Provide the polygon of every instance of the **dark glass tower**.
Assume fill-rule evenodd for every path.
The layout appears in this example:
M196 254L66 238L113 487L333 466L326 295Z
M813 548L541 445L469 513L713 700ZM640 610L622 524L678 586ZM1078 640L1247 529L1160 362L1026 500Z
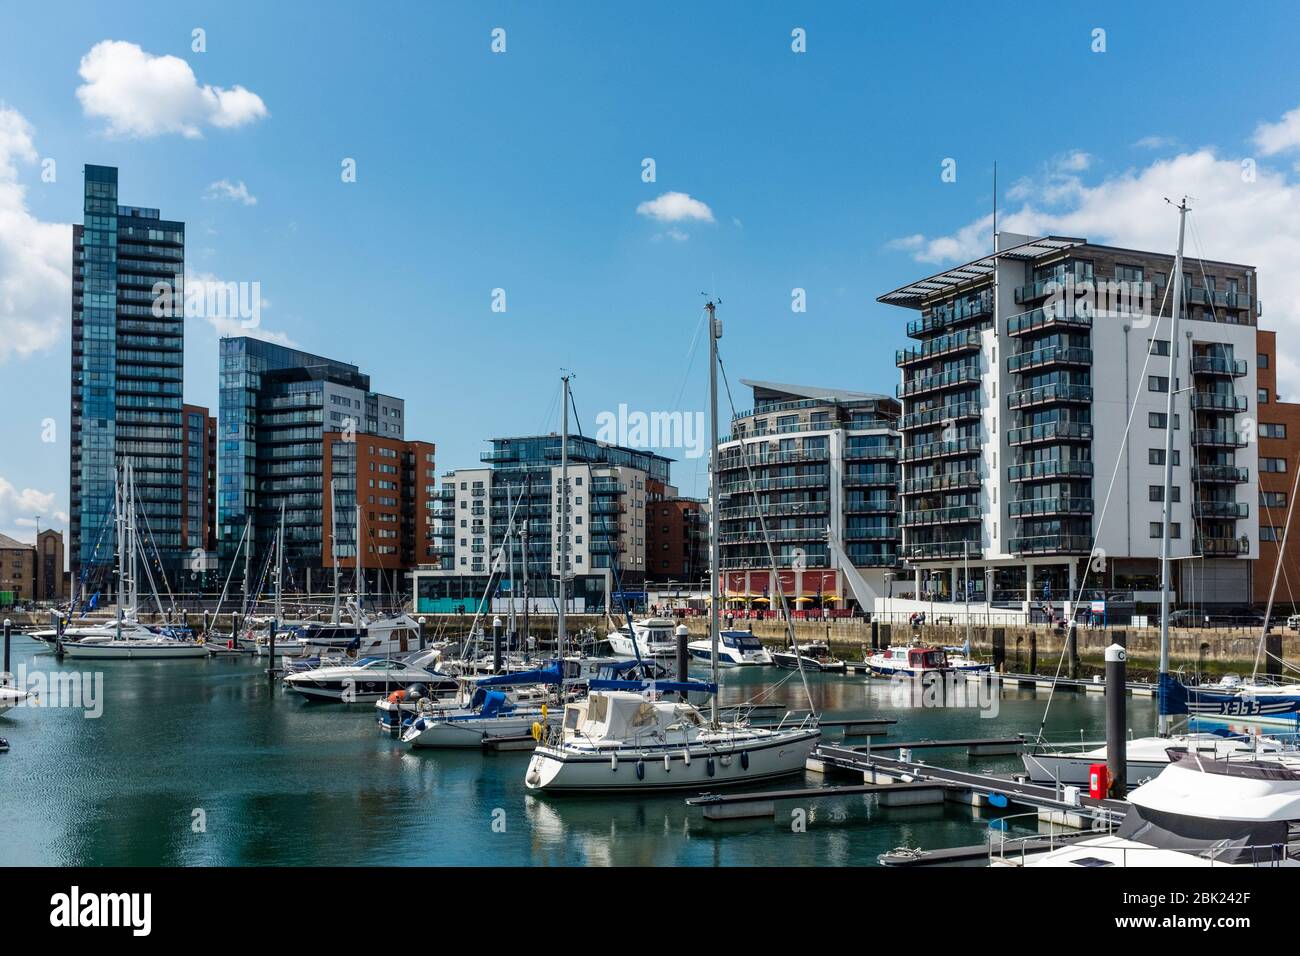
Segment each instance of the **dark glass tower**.
M161 219L159 210L118 205L118 169L87 164L84 177L84 221L73 230L70 498L70 564L74 585L85 584L88 592L101 588L113 558L112 514L115 465L130 457L135 471L142 535L156 548L163 569L172 578L182 565L181 512L183 461L182 435L184 223Z

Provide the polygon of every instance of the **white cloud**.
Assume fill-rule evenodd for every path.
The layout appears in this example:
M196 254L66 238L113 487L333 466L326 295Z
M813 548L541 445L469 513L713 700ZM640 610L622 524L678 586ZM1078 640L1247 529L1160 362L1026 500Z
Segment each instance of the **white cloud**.
M709 206L685 193L670 191L662 194L656 199L640 203L637 207L637 213L662 222L676 222L691 221L714 222L714 216Z
M256 196L252 195L242 180L232 184L229 180L223 179L212 183L208 188L207 193L208 198L217 199L223 199L241 203L248 206L255 205L258 201Z
M1176 138L1168 136L1154 134L1142 137L1133 144L1137 148L1152 150L1158 150L1178 146L1179 142Z
M27 208L25 187L18 182L18 166L37 163L32 126L18 111L0 103L0 364L13 356L24 357L51 347L61 336L71 304L71 228L68 224L41 222Z
M36 517L40 516L41 526L45 528L68 524L69 515L55 507L56 493L30 488L18 489L7 479L0 475L0 531L21 541L34 540ZM18 529L31 529L33 533L26 534Z
M1259 150L1266 156L1272 156L1284 151L1300 147L1300 106L1283 115L1280 121L1272 124L1262 122L1254 132L1253 141Z
M1081 150L1074 150L1055 159L1055 166L1058 171L1067 172L1082 172L1090 168L1092 161L1091 155Z
M134 43L106 40L95 45L81 60L79 70L83 83L76 92L86 115L107 120L110 134L147 138L175 132L191 138L201 137L203 127L234 128L270 115L261 97L238 84L230 89L199 84L189 64L175 55L153 56Z
M1279 370L1287 395L1300 391L1300 271L1294 265L1300 258L1300 187L1291 168L1258 166L1254 181L1244 181L1240 159L1223 157L1210 148L1200 148L1088 184L1079 177L1047 177L1018 184L1019 206L999 214L999 230L1032 235L1058 234L1131 248L1173 252L1178 220L1164 199L1192 196L1186 250L1193 275L1200 269L1195 257L1249 264L1258 268L1259 296L1266 306L1260 324L1278 330ZM990 216L984 216L945 236L914 235L895 240L891 245L911 252L919 262L945 263L975 258L992 250Z

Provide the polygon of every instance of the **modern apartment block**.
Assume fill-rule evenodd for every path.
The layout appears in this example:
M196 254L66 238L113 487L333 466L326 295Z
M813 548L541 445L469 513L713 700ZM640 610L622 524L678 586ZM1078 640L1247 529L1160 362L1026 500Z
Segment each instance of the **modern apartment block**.
M720 494L715 513L720 535L722 586L728 599L749 601L756 607L776 606L781 592L798 607L845 606L853 599L870 611L875 598L888 592L886 574L899 567L898 494L900 445L900 403L893 397L876 394L743 380L753 391L754 407L733 418L731 435L720 441L718 459ZM868 588L868 594L854 594L828 542L828 529L837 537L846 556ZM775 562L770 559L759 515L763 515Z
M276 536L284 506L286 588L320 590L321 571L329 566L323 535L329 472L326 467L326 432L335 432L363 442L366 436L402 442L404 438L404 401L371 390L369 376L350 364L249 337L227 337L220 342L220 401L218 421L218 479L219 549L223 573L235 557L249 516L253 522L255 555L265 555ZM353 507L352 491L346 500L340 495L339 507Z
M497 599L522 590L525 549L531 604L546 613L554 611L558 587L561 534L567 534L570 582L567 591L573 608L604 608L620 584L625 592L640 588L646 579L648 509L652 500L677 494L668 484L670 459L642 450L611 445L571 434L568 447L569 527L559 527L561 438L558 434L492 439L493 449L481 455L486 467L455 470L444 475L438 497L435 560L413 574L419 611L475 610L491 583ZM496 580L489 580L495 554L506 544L506 532L511 514L528 540L512 540L506 552L505 570Z
M357 563L357 501L361 501L361 566L376 589L381 574L385 592L406 588L401 573L431 559L434 547L435 513L438 497L434 444L363 434L351 439L347 432L326 431L323 438L325 476L320 539L323 545L322 566L331 569L336 545L341 569L355 570ZM333 484L334 500L330 496L330 480Z
M647 504L646 531L646 580L653 582L699 583L707 579L709 572L709 512L707 500L676 496L650 500Z
M1274 607L1293 614L1300 604L1300 519L1291 510L1291 498L1300 462L1300 403L1282 401L1278 395L1276 333L1260 329L1257 333L1256 380L1258 419L1255 428L1259 450L1259 556L1254 575L1254 602L1262 607L1268 601L1288 516L1292 519L1282 568L1277 577Z
M186 564L191 575L216 569L216 444L217 422L206 407L186 404L182 407L184 423L182 509L183 546L187 553Z
M1172 255L1096 245L1078 238L1001 235L997 238L995 253L896 289L878 300L916 311L906 330L919 344L897 354L901 371L903 550L918 598L992 601L1009 605L1067 602L1087 573L1087 588L1134 593L1134 601L1158 601L1167 400L1174 389L1174 424L1171 550L1176 600L1212 604L1250 601L1252 558L1258 557L1258 450L1246 426L1260 416L1256 362L1257 281L1253 267L1191 258L1184 260L1184 303L1178 343L1170 340Z
M183 290L185 223L162 219L158 209L120 205L117 168L87 165L84 171L84 223L73 225L71 339L70 498L70 563L73 581L91 592L111 568L113 551L111 529L116 468L127 457L133 462L138 510L169 576L182 568L183 431Z

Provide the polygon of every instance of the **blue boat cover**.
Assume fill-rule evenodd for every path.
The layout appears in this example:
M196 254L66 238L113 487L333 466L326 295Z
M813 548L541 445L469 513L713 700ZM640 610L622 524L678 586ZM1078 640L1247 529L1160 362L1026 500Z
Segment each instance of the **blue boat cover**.
M541 669L501 674L481 679L476 682L478 687L493 686L505 686L521 684L560 684L562 676L558 662L552 662L548 667Z
M627 680L593 679L589 683L590 690L621 690L640 691L652 689L664 692L693 692L716 693L717 685L711 682L695 681L680 682L676 681L657 681L649 680L641 681Z

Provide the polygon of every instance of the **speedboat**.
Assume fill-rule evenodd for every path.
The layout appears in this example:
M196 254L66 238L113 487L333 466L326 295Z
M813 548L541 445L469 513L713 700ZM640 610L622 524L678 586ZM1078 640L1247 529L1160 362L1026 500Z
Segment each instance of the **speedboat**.
M799 669L801 661L803 669L812 671L845 673L848 667L844 661L833 657L828 644L821 642L799 644L799 655L791 648L769 652L773 662L778 667L790 669Z
M594 690L582 701L565 705L562 725L543 735L524 776L527 790L546 792L589 792L703 789L750 783L800 773L820 737L820 730L808 720L790 727L754 728L743 722L712 724L693 704L630 691Z
M613 654L622 657L671 657L676 654L675 621L665 618L650 618L640 621L634 621L608 634L607 640Z
M720 666L762 666L772 664L772 656L751 632L736 630L722 630L719 635L718 662ZM712 646L709 640L691 641L687 646L690 657L707 663L712 661Z
M929 673L947 673L953 670L942 648L926 646L907 645L888 647L867 657L866 663L872 675L880 677L892 677L898 675L913 677L919 677Z
M1042 853L1029 853L1029 840L995 842L991 849L991 865L1049 867L1145 867L1300 866L1300 847L1291 841L1300 824L1300 772L1276 762L1242 758L1214 760L1210 756L1171 748L1169 764L1160 774L1128 795L1130 806L1117 832L1084 840Z
M1205 732L1178 735L1135 738L1127 741L1126 752L1127 786L1134 787L1161 773L1170 765L1169 749L1177 748L1208 759L1236 759L1253 755L1277 754L1288 750L1281 742L1268 738ZM1089 785L1091 766L1107 762L1107 747L1084 743L1075 748L1064 748L1021 755L1031 783L1044 784Z
M348 703L367 703L376 701L396 691L405 691L418 684L435 693L457 690L459 685L455 678L399 659L371 657L341 666L329 666L292 673L282 680L288 689L311 699L338 701Z

